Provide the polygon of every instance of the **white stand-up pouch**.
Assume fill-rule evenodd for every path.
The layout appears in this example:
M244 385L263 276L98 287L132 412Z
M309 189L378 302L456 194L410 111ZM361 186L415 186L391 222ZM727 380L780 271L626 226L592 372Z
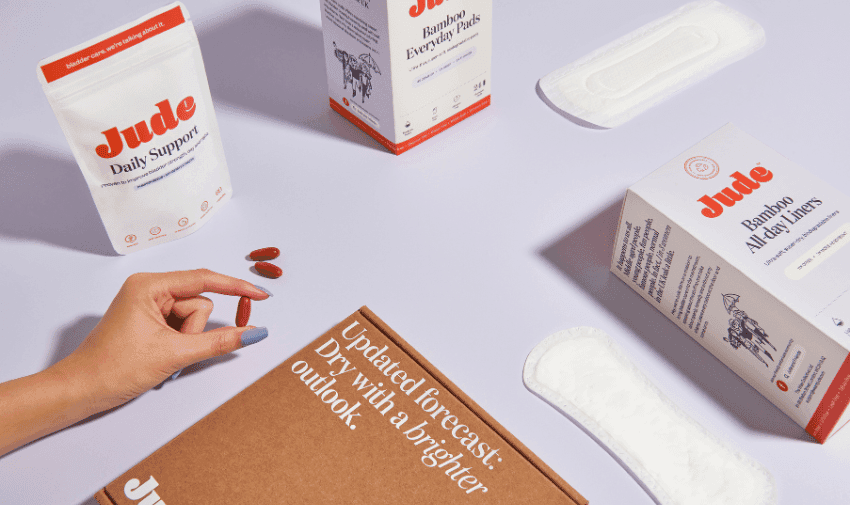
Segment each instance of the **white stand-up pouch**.
M97 38L41 61L38 67L38 77L87 182L113 247L120 255L183 237L199 229L231 196L231 185L196 33L185 8L179 1Z

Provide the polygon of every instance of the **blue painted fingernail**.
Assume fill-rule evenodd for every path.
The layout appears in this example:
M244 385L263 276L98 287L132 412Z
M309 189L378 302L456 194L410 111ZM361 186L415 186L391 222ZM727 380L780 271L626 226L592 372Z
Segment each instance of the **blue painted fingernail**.
M241 345L244 347L254 344L264 339L268 336L268 332L267 328L263 327L258 327L246 331L242 333L241 338Z
M172 380L176 379L181 373L183 369L181 367L181 369L174 373L171 377Z
M274 296L271 292L264 288L258 285L254 285L255 288L261 291L266 294L270 297Z

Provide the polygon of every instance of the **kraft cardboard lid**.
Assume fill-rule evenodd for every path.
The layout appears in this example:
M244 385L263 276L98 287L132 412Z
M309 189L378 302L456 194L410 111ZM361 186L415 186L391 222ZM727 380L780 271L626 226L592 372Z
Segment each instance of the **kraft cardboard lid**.
M350 504L517 503L584 505L587 501L369 310L363 307L97 493L96 498L101 505L169 504L291 504L341 502Z

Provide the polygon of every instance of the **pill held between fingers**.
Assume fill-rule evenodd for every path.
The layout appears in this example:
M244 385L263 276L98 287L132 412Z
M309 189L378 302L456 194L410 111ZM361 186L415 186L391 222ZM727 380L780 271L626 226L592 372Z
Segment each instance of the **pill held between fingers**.
M237 327L242 327L247 326L250 317L251 311L251 299L245 296L242 296L239 301L235 321Z
M255 268L259 274L269 278L279 278L282 274L282 270L277 266L273 264L265 262L255 262Z
M280 250L275 247L267 247L252 251L249 256L250 259L254 261L262 261L271 260L277 258L280 254Z

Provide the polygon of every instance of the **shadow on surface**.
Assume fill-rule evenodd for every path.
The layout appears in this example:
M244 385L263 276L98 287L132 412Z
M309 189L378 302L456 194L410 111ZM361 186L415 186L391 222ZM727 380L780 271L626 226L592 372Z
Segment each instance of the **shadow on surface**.
M93 496L89 498L78 504L79 505L99 505L96 499Z
M45 365L45 368L49 367L60 361L72 353L83 341L94 328L103 316L87 315L79 318L69 325L62 328L54 345L53 353Z
M610 128L597 125L572 115L561 109L551 101L549 99L543 91L538 80L535 90L538 96L543 102L555 112L577 125L585 128L597 130L608 130Z
M44 436L31 441L15 449L4 455L0 456L0 460L25 448L32 444L36 444L66 430L70 430L77 426L81 426L87 424L113 412L123 408L137 400L134 398L125 403L104 411L95 414L78 422L57 431L48 434Z
M814 439L770 402L670 321L618 278L609 272L611 253L622 201L616 201L592 218L541 250L539 254L580 287L626 325L660 355L675 366L719 405L751 430L814 443Z
M73 157L51 152L38 146L11 145L0 148L0 235L15 240L33 240L106 256L116 256L104 228L88 187L76 162Z
M199 28L199 39L212 95L217 102L256 116L291 125L379 150L384 149L364 133L330 109L328 100L324 45L321 29L267 7L249 6L226 13L219 18Z

